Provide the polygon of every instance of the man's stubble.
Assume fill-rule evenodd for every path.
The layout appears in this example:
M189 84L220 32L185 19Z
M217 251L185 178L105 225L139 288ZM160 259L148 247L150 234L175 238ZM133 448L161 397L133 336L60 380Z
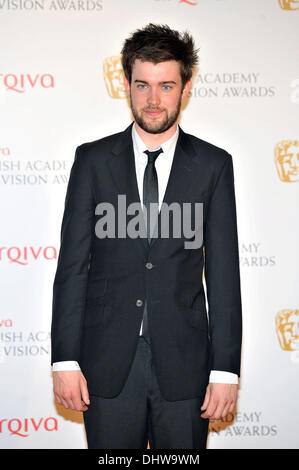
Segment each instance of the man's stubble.
M132 113L136 122L139 126L142 129L146 132L152 134L159 134L165 132L173 126L178 119L180 113L182 100L182 92L179 99L177 105L176 109L170 115L165 108L153 107L148 106L148 107L142 109L140 113L135 109L132 101L132 97L130 92L130 104ZM157 122L157 123L153 122L152 124L148 124L142 116L142 111L149 110L154 110L156 109L163 110L166 114L164 118L161 123Z

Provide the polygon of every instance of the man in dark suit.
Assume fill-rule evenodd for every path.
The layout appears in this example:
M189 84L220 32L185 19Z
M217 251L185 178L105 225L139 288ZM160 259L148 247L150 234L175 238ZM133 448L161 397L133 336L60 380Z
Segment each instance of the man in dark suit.
M192 70L198 59L192 37L186 33L182 35L166 26L150 24L135 32L123 43L122 56L126 90L130 100L134 121L124 132L78 146L68 185L61 231L61 244L53 290L52 353L54 392L57 401L65 407L84 412L84 421L89 448L146 448L149 439L151 448L167 449L174 448L196 449L206 447L209 420L224 417L235 409L240 368L241 335L242 325L238 243L232 156L224 150L184 132L177 124L182 102L187 96L191 85ZM193 225L197 221L196 208L201 207L201 223L202 243L194 245L183 229L177 237L173 226L181 227L180 217L186 204L190 206L189 221ZM169 234L164 237L161 208L175 206L179 211L168 211ZM131 234L137 206L144 217L139 220L137 237ZM111 207L116 209L115 225L112 224ZM149 217L151 206L160 210ZM209 308L207 313L205 289Z

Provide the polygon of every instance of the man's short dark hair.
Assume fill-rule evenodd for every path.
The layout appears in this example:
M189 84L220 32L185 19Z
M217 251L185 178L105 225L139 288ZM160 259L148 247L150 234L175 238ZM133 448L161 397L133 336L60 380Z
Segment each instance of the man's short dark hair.
M172 29L167 25L158 25L150 23L142 29L139 29L132 33L130 37L125 40L121 53L122 66L127 79L131 84L132 71L134 60L138 59L156 64L162 62L170 60L174 60L180 62L180 69L183 87L184 87L187 81L191 79L194 66L198 63L198 49L196 50L192 36L188 32L180 33Z

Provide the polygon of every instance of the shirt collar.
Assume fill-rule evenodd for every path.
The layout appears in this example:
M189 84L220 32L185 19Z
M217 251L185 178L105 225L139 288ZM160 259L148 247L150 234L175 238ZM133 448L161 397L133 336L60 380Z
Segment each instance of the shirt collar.
M137 132L135 126L135 122L132 127L132 135L133 143L139 155L140 154L141 154L148 150L145 144ZM172 136L166 141L156 148L162 148L163 152L163 153L167 153L171 146L176 144L179 134L179 126L177 125L176 131L173 136ZM157 149L153 149L153 151L155 150Z

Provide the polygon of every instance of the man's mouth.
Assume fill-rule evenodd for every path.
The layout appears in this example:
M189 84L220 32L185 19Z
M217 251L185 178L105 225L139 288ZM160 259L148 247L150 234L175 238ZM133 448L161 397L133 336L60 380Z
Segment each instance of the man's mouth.
M145 112L149 117L158 117L162 114L163 110L157 109L146 109Z

